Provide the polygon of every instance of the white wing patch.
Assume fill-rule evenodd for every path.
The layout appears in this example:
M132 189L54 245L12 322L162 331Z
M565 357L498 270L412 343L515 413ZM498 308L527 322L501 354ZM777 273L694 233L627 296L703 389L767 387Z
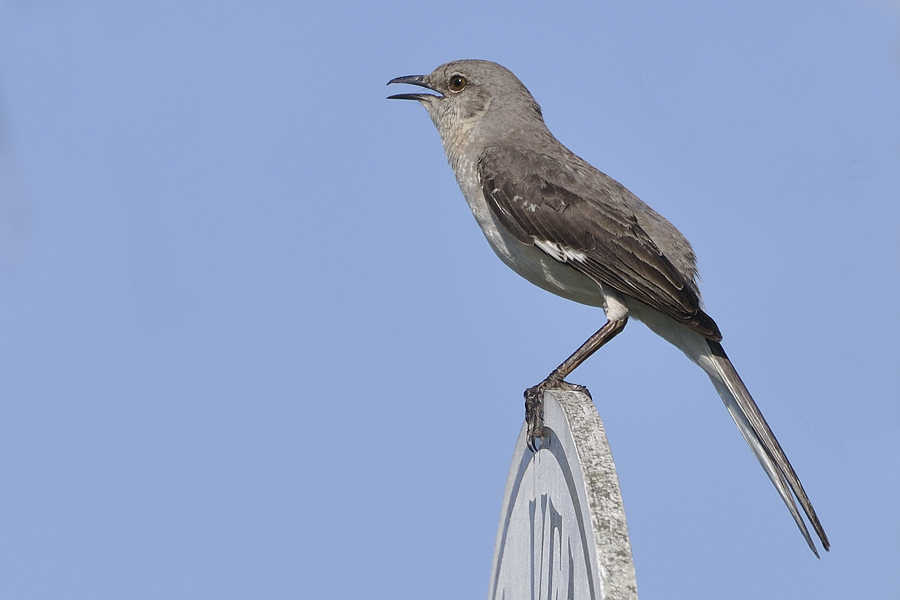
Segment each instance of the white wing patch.
M538 206L539 205L529 202L524 198L515 194L512 199L512 202L516 204L521 204L523 209L533 213L537 210ZM498 192L498 189L494 189L492 193L493 194Z
M584 262L586 255L583 251L573 249L560 244L537 238L533 238L535 245L551 257L563 263L573 261Z

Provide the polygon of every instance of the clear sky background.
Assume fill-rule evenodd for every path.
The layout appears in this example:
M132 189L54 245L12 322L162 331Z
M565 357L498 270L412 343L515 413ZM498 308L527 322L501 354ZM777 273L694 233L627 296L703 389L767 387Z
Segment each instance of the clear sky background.
M729 2L259 2L0 1L0 598L411 598L479 598L485 596L505 478L523 415L522 396L604 322L603 312L554 297L519 278L494 257L463 201L426 112L414 103L387 101L386 81L460 58L490 58L514 70L540 102L551 130L570 148L627 186L682 229L698 251L706 306L725 334L724 344L800 474L834 546L816 561L701 370L637 322L571 376L593 392L618 464L641 598L900 598L900 321L900 3L889 0Z

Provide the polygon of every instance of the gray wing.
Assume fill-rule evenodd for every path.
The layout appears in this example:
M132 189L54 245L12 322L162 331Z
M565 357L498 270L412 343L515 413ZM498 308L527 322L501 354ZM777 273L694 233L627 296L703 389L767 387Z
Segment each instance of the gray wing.
M565 259L566 263L584 274L648 305L674 319L698 334L715 341L722 340L716 323L701 310L699 297L689 278L693 274L682 274L641 226L624 199L633 196L624 187L571 154L570 162L508 147L491 147L482 153L477 166L483 193L496 218L518 240L525 244L561 248L566 256L583 255L583 259Z

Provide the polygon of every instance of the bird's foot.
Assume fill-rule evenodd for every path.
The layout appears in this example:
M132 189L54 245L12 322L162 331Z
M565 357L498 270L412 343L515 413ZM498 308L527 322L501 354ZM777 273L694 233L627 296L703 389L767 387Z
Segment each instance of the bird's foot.
M536 438L543 438L543 398L544 392L551 386L548 386L548 380L546 380L538 385L527 389L524 393L525 399L525 417L527 425L527 445L532 452L536 452Z
M545 392L552 389L558 389L568 391L580 391L588 394L587 388L576 384L571 384L552 375L538 385L527 389L524 393L525 402L528 446L533 452L537 452L536 440L544 437L543 416L543 400Z

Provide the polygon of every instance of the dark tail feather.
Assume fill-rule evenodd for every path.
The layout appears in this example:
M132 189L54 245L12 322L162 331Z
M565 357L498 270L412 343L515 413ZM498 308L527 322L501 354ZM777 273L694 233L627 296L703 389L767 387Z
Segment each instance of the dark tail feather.
M811 503L797 475L776 438L719 342L708 340L713 370L706 370L745 439L777 489L812 551L818 556L818 552L794 501L795 497L821 542L824 549L829 551L830 543Z

